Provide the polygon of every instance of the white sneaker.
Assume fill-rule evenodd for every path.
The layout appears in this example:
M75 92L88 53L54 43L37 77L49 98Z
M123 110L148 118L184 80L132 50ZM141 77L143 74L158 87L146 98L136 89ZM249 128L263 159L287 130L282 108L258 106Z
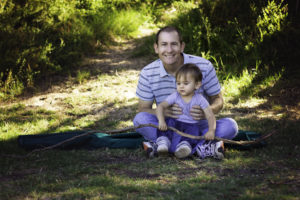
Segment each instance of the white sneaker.
M169 148L168 147L166 144L160 144L162 145L158 145L157 150L157 151L159 154L163 154L168 153Z
M214 142L210 141L206 141L205 143L201 145L197 145L196 150L198 156L202 159L203 159L206 157L213 157L220 160L224 158L225 150L224 146L224 142L222 141Z
M189 156L191 153L192 149L190 144L186 141L184 141L180 142L177 146L175 151L175 155L176 157L182 159L180 158L185 158Z
M169 148L171 144L170 140L166 137L165 136L162 136L158 137L156 141L157 147L157 153L161 155L164 155L168 153L169 152Z

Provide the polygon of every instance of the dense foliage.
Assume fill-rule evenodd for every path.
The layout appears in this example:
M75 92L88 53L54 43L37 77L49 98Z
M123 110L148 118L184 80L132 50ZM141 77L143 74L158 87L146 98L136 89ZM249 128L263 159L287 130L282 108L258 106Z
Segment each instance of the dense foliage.
M0 94L2 97L7 96L14 96L22 93L24 87L29 87L34 86L34 81L39 78L52 75L54 73L65 73L73 68L84 54L92 52L111 41L113 37L127 37L132 35L138 28L143 23L149 19L134 9L127 10L130 6L130 1L121 0L117 1L108 0L104 1L72 0L65 1L63 0L26 0L22 1L14 0L5 0L0 2L0 89ZM137 7L136 2L132 2L132 7Z
M215 1L205 0L174 0L170 1L164 0L80 0L5 0L0 2L0 98L12 97L22 93L24 88L33 87L37 79L42 79L55 73L70 73L85 54L94 52L112 41L113 38L134 36L141 25L146 24L154 24L161 26L168 24L173 24L181 29L185 41L187 45L186 52L202 56L214 62L220 76L224 78L241 73L246 69L265 75L266 72L275 73L291 73L296 67L300 46L299 20L295 20L299 15L296 8L293 12L287 2L295 7L292 0L288 1L274 0L270 1L252 0L219 0Z
M282 72L282 71L291 72L295 69L296 59L299 52L300 45L299 40L300 32L297 28L297 24L293 24L288 18L288 5L281 1L271 1L249 0L242 1L236 0L228 0L214 1L204 0L199 3L198 7L185 14L179 16L173 23L178 26L183 32L183 37L187 44L186 52L192 53L203 56L213 61L218 70L224 77L241 73L246 69L264 74Z

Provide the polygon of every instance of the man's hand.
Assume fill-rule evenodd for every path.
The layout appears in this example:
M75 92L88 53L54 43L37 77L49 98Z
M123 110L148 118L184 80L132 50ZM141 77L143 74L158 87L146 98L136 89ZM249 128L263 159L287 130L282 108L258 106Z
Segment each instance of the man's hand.
M196 105L192 107L190 111L190 113L194 120L198 120L205 119L205 115L203 110L202 110L200 106Z
M182 114L182 110L177 104L173 104L173 105L169 107L166 109L165 108L164 116L173 118L177 118L179 117L177 116Z
M221 93L218 94L213 96L208 96L209 101L210 105L209 106L212 111L214 114L218 114L221 110L223 108L223 104L224 102L223 97ZM205 119L205 115L203 110L199 107L201 106L193 106L190 111L190 113L194 120L198 120Z

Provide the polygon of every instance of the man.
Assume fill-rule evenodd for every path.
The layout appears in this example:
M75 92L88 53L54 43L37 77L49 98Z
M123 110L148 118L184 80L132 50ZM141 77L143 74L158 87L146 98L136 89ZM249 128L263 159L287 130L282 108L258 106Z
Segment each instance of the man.
M159 30L156 36L156 40L154 45L155 53L158 54L159 59L144 67L141 71L137 88L136 94L139 99L138 108L139 113L135 117L133 121L135 126L151 123L157 125L158 123L153 106L156 102L157 105L162 102L165 98L176 90L175 72L185 63L194 63L199 67L203 75L202 86L197 91L206 97L214 114L218 114L222 108L224 103L219 82L214 68L208 60L195 56L183 53L185 44L182 40L180 32L174 27L167 26ZM225 118L217 120L216 132L216 136L228 139L232 139L237 133L238 128L236 122L230 118ZM204 143L204 141L199 141L199 144L195 150L200 157L205 157L208 155L214 156L218 154L218 151L224 151L223 144L214 142ZM190 113L195 120L200 120L199 125L205 134L208 127L207 123L204 119L204 114L201 108L196 106L191 108ZM156 128L150 127L146 127L136 130L146 139L153 143L156 139ZM174 105L163 114L168 117L177 118L177 115L181 114L181 109L176 105ZM144 148L146 144L152 151L151 145L145 143Z

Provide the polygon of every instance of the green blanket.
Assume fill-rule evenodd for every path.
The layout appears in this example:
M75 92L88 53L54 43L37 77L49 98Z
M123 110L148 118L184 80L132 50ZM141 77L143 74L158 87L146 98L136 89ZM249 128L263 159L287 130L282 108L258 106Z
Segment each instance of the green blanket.
M127 148L131 149L140 148L144 140L142 136L136 132L131 132L129 133L125 133L115 134L111 135L103 133L95 133L88 135L82 136L58 146L59 149L96 149L105 147L108 148ZM84 131L73 131L69 132L55 133L49 134L27 135L22 135L18 137L18 142L19 146L25 149L30 150L51 146L57 144L73 137L78 136L86 132ZM256 139L262 135L256 132L246 131L239 131L237 135L233 140L239 141L242 140L247 141L251 141ZM260 147L266 145L265 141L255 144L242 146L238 145L226 144L227 147L231 148L235 148L243 150Z

